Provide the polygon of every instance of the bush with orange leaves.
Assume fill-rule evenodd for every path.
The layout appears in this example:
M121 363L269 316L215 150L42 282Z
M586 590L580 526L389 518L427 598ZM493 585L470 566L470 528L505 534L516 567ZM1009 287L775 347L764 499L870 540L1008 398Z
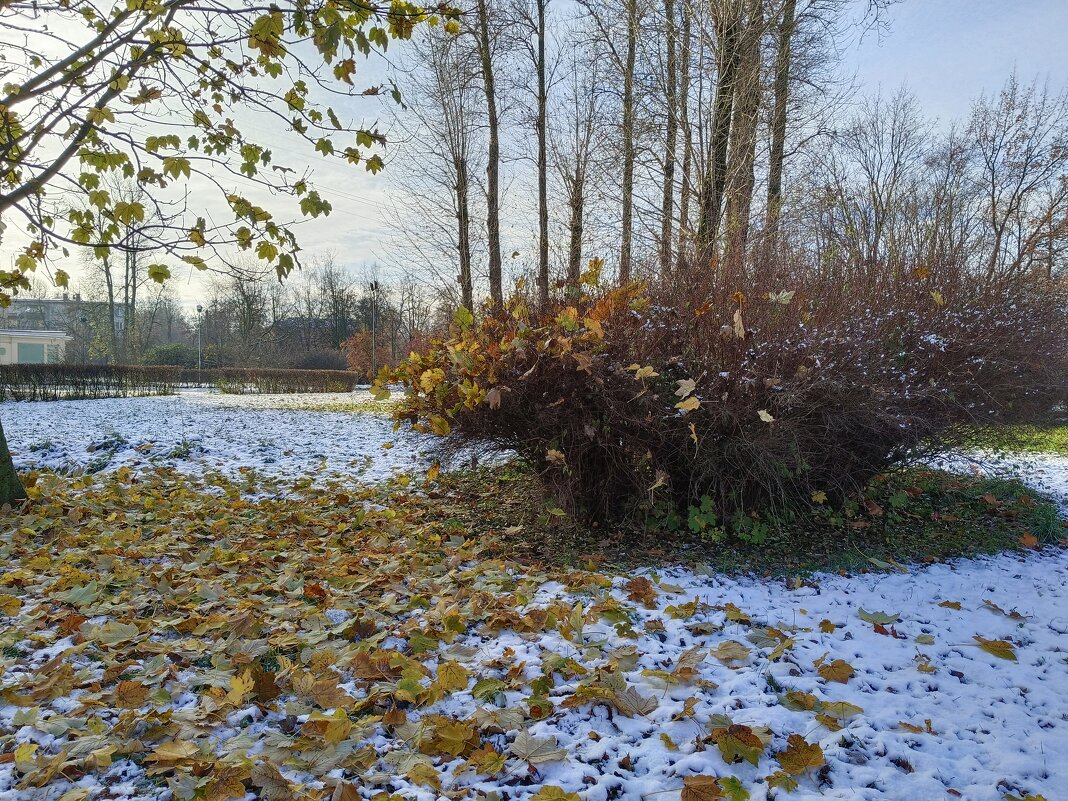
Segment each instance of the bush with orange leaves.
M609 521L660 509L713 508L721 521L792 510L808 504L843 500L896 463L945 452L989 425L1039 421L1051 415L1068 387L1065 337L1068 303L1063 286L1032 277L1008 284L984 284L973 276L928 268L847 274L772 264L731 276L725 269L682 264L666 282L600 288L591 270L582 288L540 310L518 293L501 309L483 309L478 319L461 308L446 338L379 376L378 389L391 382L405 385L397 419L464 445L479 443L517 452L537 469L559 504L595 520Z

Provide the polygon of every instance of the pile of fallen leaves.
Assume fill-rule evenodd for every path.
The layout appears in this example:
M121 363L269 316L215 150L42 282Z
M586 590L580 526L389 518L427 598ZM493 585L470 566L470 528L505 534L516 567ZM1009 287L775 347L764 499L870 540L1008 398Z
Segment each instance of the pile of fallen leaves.
M805 669L825 690L819 694L770 686L768 697L784 711L776 730L753 723L717 685L740 670L781 660L811 628L765 624L728 601L714 606L649 577L614 578L584 569L551 574L495 556L492 538L470 536L456 519L441 514L435 498L401 480L383 487L208 476L198 480L165 470L135 474L124 469L106 477L40 477L30 491L37 501L4 522L0 542L0 786L70 801L137 796L223 801L253 794L262 799L531 798L535 801L578 801L574 776L604 798L681 791L684 801L749 798L755 782L765 791L834 785L834 774L812 732L840 731L864 711L834 694L855 675L850 663L827 654ZM665 624L682 632L686 648L662 653ZM996 657L1015 659L1012 643L992 639L978 644ZM885 636L899 638L893 615L866 613ZM669 770L658 758L681 750L691 755ZM626 747L596 747L614 731ZM745 633L728 640L723 627Z

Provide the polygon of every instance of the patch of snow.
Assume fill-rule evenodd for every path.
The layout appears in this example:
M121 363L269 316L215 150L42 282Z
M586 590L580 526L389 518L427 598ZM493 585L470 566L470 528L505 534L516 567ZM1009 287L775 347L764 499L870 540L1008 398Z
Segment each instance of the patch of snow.
M370 393L293 395L226 395L202 391L188 391L172 396L72 401L3 403L0 415L17 470L48 469L60 472L94 472L163 464L192 475L214 469L232 476L250 468L267 475L296 478L327 473L373 481L398 473L425 469L433 460L429 452L436 438L395 432L389 415L346 411L319 411L315 405L372 401ZM386 451L382 445L397 441L397 446Z

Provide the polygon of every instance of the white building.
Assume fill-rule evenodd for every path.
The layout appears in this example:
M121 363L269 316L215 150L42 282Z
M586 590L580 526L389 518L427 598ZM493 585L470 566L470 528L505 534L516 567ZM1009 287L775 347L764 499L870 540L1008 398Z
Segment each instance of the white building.
M0 329L0 365L15 364L52 364L62 362L64 358L65 343L72 338L63 331Z

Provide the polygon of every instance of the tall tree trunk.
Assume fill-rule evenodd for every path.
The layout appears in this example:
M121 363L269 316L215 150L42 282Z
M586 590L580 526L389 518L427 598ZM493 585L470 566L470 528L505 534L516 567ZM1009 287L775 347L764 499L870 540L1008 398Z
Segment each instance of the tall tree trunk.
M626 8L627 20L627 45L623 72L622 125L622 238L618 276L621 283L629 281L632 273L631 262L632 241L635 151L635 137L634 133L635 107L634 75L638 33L638 0L627 0Z
M717 84L713 110L708 156L701 188L699 219L697 234L698 244L704 247L715 246L721 221L723 198L726 184L728 148L730 138L738 57L738 44L740 21L739 9L741 0L727 0L716 14L715 25L717 37Z
M489 279L491 300L497 306L503 305L502 257L500 237L499 150L499 122L495 89L495 79L489 31L489 16L487 0L478 0L479 47L488 120L487 202L487 244L489 252Z
M690 71L691 63L690 55L691 21L688 3L683 1L681 11L682 18L680 55L679 64L680 71L679 82L679 124L683 139L683 151L680 192L678 238L678 252L683 253L686 246L686 240L689 235L689 217L691 186L692 156L692 135L689 117Z
M672 251L672 232L674 217L675 173L676 150L678 127L678 104L676 42L677 35L674 0L664 0L666 46L666 99L667 111L665 143L663 185L661 206L660 259L661 274L665 276L671 271Z
M122 363L132 363L131 351L132 352L131 344L134 340L136 325L136 295L137 291L136 256L132 251L125 254L127 287L126 300L124 305Z
M549 0L537 0L537 79L538 87L537 106L538 172L538 207L539 229L538 282L539 298L542 304L547 304L549 296L549 255L548 202L547 174L548 170L547 143L547 118L546 9Z
M744 263L750 225L750 215L754 183L754 170L758 117L761 94L761 39L764 31L763 0L750 0L748 15L742 35L739 52L739 65L735 83L734 118L731 125L731 141L726 194L727 206L725 239L727 256L736 267Z
M766 226L769 239L774 240L777 236L782 203L782 181L787 123L787 111L789 99L790 71L792 56L792 40L796 24L796 0L784 0L777 36L777 52L773 91L773 106L769 163L766 218Z
M2 424L0 422L0 506L8 504L13 506L20 501L26 498L26 493L15 470L8 447Z
M110 340L111 362L116 365L120 360L120 348L116 320L116 303L114 281L111 269L110 256L103 259L103 268L107 292L108 320L108 329Z
M458 230L458 248L460 272L458 278L461 289L461 304L470 311L474 311L472 265L470 234L469 187L466 159L461 157L455 160L456 178L456 191Z
M570 286L577 287L580 280L581 270L582 245L584 222L584 186L583 163L576 165L569 200L570 212L567 281Z

